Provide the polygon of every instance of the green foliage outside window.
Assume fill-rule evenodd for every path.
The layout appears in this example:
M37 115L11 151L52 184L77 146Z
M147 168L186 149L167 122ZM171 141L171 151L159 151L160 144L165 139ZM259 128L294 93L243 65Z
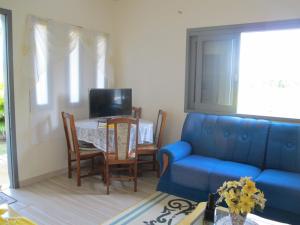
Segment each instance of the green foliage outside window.
M5 117L4 100L4 83L0 83L0 136L5 137Z

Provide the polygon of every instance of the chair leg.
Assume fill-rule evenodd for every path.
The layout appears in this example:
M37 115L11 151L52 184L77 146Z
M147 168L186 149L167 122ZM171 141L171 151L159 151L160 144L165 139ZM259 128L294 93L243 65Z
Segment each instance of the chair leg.
M156 168L157 178L160 178L160 166L158 161L156 161Z
M77 159L77 169L76 167L77 173L77 186L81 186L81 178L80 163L80 159Z
M101 164L100 169L100 173L102 176L102 180L104 183L105 185L106 181L106 174L105 170L106 172L105 166L102 166Z
M143 164L142 163L138 163L138 171L137 172L138 176L143 176ZM138 162L142 160L142 155L137 155L137 160Z
M94 171L94 160L95 162L94 158L91 158L91 163L92 171Z
M72 164L70 156L68 156L68 178L72 178Z
M160 168L159 163L157 159L157 153L156 151L153 155L153 165L155 169L153 170L156 171L157 178L161 177L160 176Z
M137 171L138 167L137 166L137 161L134 165L134 175L133 173L134 177L134 192L137 192Z
M139 176L143 176L143 164L138 164L138 174Z
M152 170L155 171L156 171L156 153L153 153L152 158Z
M134 166L133 165L129 165L129 174L132 176L134 176Z
M109 167L110 166L106 165L106 170L105 168L106 177L105 175L106 179L105 177L106 183L107 190L106 188L106 194L109 195L109 190L110 182Z

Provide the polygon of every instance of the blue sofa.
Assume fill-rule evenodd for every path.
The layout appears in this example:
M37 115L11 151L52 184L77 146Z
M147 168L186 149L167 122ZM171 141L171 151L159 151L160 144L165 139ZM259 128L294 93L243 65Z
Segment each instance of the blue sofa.
M264 192L267 200L266 208L262 214L264 217L294 224L300 224L300 125L247 118L224 116L208 115L197 113L191 113L187 115L182 131L181 140L163 147L159 152L158 157L161 166L162 174L158 185L157 190L190 199L196 201L206 201L209 193L216 192L218 188L227 180L231 180L246 176L251 177L256 182L258 187Z

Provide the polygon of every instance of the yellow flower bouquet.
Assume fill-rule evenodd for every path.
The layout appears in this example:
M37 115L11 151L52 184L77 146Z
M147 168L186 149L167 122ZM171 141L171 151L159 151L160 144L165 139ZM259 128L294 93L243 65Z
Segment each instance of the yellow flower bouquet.
M264 196L263 192L256 188L255 183L248 177L244 177L237 181L228 181L223 184L218 190L219 198L216 203L220 203L224 201L228 207L232 222L232 224L237 225L235 224L241 225L245 222L247 214L255 210L255 209L262 210L264 209L266 200Z

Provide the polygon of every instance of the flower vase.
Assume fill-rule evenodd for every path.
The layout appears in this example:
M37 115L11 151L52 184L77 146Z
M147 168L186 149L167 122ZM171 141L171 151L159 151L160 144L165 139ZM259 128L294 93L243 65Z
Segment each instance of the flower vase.
M244 225L246 220L247 214L242 214L230 213L230 217L231 219L232 225Z

